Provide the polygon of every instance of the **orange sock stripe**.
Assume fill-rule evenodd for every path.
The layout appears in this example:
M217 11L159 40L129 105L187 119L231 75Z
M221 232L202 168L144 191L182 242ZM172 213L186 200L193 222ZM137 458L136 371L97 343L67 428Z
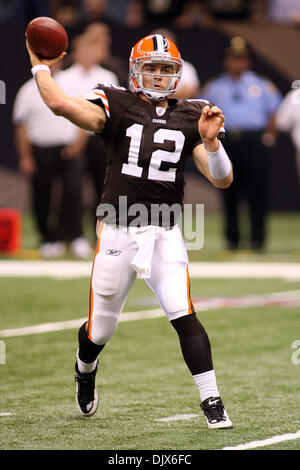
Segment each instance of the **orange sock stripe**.
M94 269L94 265L96 257L100 250L100 236L104 226L103 222L101 222L99 228L99 232L97 229L97 244L93 262L91 277L90 284L89 305L89 310L88 321L86 325L86 330L88 333L89 340L90 339L92 338L90 336L92 324L93 302L93 296L92 281Z

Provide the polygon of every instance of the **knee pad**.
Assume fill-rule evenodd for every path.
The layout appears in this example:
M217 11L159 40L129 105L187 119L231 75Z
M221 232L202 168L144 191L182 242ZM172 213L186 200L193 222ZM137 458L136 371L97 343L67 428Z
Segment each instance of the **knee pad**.
M90 336L93 342L98 345L102 345L106 343L111 339L115 332L117 327L118 322L118 318L114 316L108 316L99 314L95 314L92 319L92 324Z

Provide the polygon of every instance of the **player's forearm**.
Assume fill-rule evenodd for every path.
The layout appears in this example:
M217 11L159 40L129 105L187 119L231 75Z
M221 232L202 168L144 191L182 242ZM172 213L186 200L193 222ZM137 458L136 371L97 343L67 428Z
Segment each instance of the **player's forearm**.
M50 74L50 73L44 70L39 70L35 76L36 82L40 92L42 98L46 105L57 115L61 115L62 108L65 101L67 97L65 94L57 84Z
M219 189L227 189L231 184L233 180L233 175L232 168L231 168L228 174L225 178L218 179L212 178L211 182L212 182L215 187Z
M229 187L233 180L233 176L232 167L231 163L221 143L218 140L218 149L216 152L212 152L206 148L203 144L197 146L194 150L192 155L195 164L198 170L217 188L225 189L225 188ZM221 148L221 154L219 153Z
M205 147L205 149L209 152L216 152L219 150L220 146L220 142L218 139L218 137L214 137L216 138L210 139L202 138L202 141Z
M208 148L205 143L206 152L209 170L211 176L213 180L213 184L219 188L227 188L231 183L233 179L232 166L229 158L223 146L219 140L217 150L209 150L215 148L215 144Z
M36 81L42 98L46 105L58 116L62 116L81 128L90 131L101 132L106 122L106 116L104 110L82 98L67 96L47 71L41 70L35 74Z

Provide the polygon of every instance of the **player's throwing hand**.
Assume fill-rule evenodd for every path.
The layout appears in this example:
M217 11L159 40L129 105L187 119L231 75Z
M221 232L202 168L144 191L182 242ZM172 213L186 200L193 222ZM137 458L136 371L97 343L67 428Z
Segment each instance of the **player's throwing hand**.
M53 65L63 59L63 58L66 54L66 52L64 52L57 57L53 59L43 59L39 57L34 52L31 48L27 40L26 41L26 46L30 59L32 66L33 67L40 64L42 65L46 65L49 67Z

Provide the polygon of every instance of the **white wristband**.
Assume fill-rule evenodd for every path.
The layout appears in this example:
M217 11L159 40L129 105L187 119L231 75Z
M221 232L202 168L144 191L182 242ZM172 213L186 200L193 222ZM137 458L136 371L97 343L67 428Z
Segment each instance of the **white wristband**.
M37 71L42 70L44 70L50 73L48 74L51 74L50 68L47 65L41 64L39 64L32 67L31 72L34 78L35 76L37 72Z
M221 142L219 140L219 149L215 152L210 152L206 149L208 157L208 163L211 175L215 179L223 179L227 177L231 169L231 165L230 160Z

